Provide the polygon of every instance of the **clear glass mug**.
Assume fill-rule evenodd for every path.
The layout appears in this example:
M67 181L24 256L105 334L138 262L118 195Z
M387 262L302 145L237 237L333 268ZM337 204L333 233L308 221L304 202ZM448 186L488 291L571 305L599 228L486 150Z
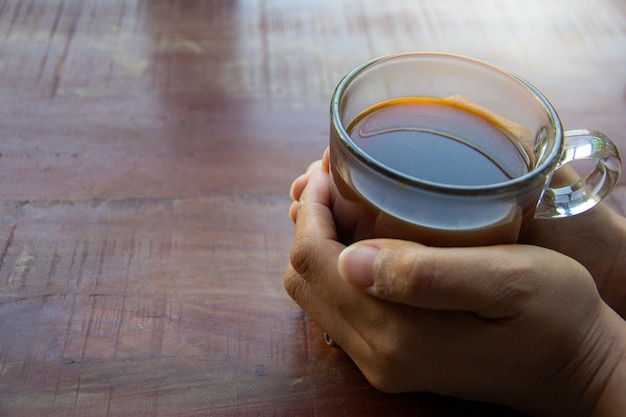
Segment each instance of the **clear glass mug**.
M331 101L330 165L332 181L331 197L340 240L346 243L368 238L381 237L399 238L436 246L473 246L516 243L533 218L548 219L572 216L590 209L608 195L618 180L622 168L618 150L612 141L602 133L585 130L563 131L558 115L547 99L534 87L522 79L504 70L480 61L455 55L432 53L408 53L377 58L354 69L338 84ZM419 141L414 141L406 152L411 162L410 151L421 162L396 166L394 158L369 151L361 138L353 137L349 132L368 110L383 103L394 103L418 98L422 100L447 100L451 98L465 104L499 130L508 129L507 136L525 159L527 170L519 175L492 183L476 184L461 184L437 181L436 173L457 170L462 177L465 172L450 152L429 159L428 150L421 152ZM594 160L596 165L587 175L566 186L552 187L550 181L554 172L570 162L583 159ZM475 135L480 143L473 143L474 138L465 138L464 148L478 149L482 156L490 158L489 152L496 152L485 135ZM444 114L440 119L425 117L430 130L449 124ZM380 132L393 131L393 123L400 123L397 115L385 121L389 126ZM458 125L442 135L454 136L454 129L466 130L455 116L453 122ZM389 151L395 142L384 142L383 148ZM428 178L417 172L421 163ZM409 129L419 130L419 121Z

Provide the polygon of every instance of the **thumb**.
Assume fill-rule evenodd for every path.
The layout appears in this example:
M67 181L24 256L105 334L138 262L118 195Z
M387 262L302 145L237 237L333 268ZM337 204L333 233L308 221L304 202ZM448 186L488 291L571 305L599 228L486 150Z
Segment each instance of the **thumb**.
M376 239L356 243L343 250L338 261L339 272L345 280L378 298L427 309L470 311L489 318L503 317L515 314L521 303L537 293L537 282L542 285L539 278L541 269L537 269L538 258L542 257L547 250L527 246L517 245L465 248L441 248L427 247L416 243L389 239ZM544 262L540 267L548 274L545 264L551 262Z

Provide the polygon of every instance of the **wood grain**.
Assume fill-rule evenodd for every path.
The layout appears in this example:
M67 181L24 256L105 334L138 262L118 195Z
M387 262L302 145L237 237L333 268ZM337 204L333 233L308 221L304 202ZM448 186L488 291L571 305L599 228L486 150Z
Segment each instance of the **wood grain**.
M473 56L509 68L540 88L558 109L566 128L592 128L604 131L626 150L626 4L621 0L569 0L509 2L490 0L445 0L431 1L317 0L311 3L282 0L4 0L0 7L0 416L381 416L458 416L517 415L500 407L423 394L387 395L372 389L344 353L325 346L321 332L284 293L282 279L294 230L287 217L289 183L324 150L328 140L328 101L335 84L350 68L377 55L413 50L434 50ZM626 215L626 182L624 178L607 203Z

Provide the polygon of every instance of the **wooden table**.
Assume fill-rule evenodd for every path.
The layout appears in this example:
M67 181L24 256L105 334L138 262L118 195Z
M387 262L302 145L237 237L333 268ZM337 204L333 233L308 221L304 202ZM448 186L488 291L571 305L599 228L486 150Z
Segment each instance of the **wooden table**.
M487 1L483 0L314 0L0 0L0 416L11 416L461 416L516 415L501 408L424 394L386 395L372 389L343 352L325 346L322 333L284 292L282 280L294 229L287 216L290 181L321 154L328 141L328 101L336 82L352 67L377 55L414 50L444 51L474 56L508 68L532 82L554 102L567 128L589 127L604 131L626 150L626 2L620 0ZM626 183L624 179L607 203L626 215Z

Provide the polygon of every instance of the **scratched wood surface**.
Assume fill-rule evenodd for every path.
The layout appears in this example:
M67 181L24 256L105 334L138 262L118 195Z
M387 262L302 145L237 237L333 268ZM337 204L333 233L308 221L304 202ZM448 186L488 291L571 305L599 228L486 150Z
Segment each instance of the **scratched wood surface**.
M289 183L327 146L328 100L337 81L352 67L377 55L414 50L436 50L473 56L507 67L535 84L557 107L567 128L598 128L614 138L626 150L626 5L623 0L527 0L523 2L486 0L318 0L309 2L282 0L0 0L0 416L432 416L515 416L499 407L422 394L385 395L371 388L343 352L326 347L320 331L283 292L282 277L294 229L287 217ZM626 215L625 179L607 202Z

